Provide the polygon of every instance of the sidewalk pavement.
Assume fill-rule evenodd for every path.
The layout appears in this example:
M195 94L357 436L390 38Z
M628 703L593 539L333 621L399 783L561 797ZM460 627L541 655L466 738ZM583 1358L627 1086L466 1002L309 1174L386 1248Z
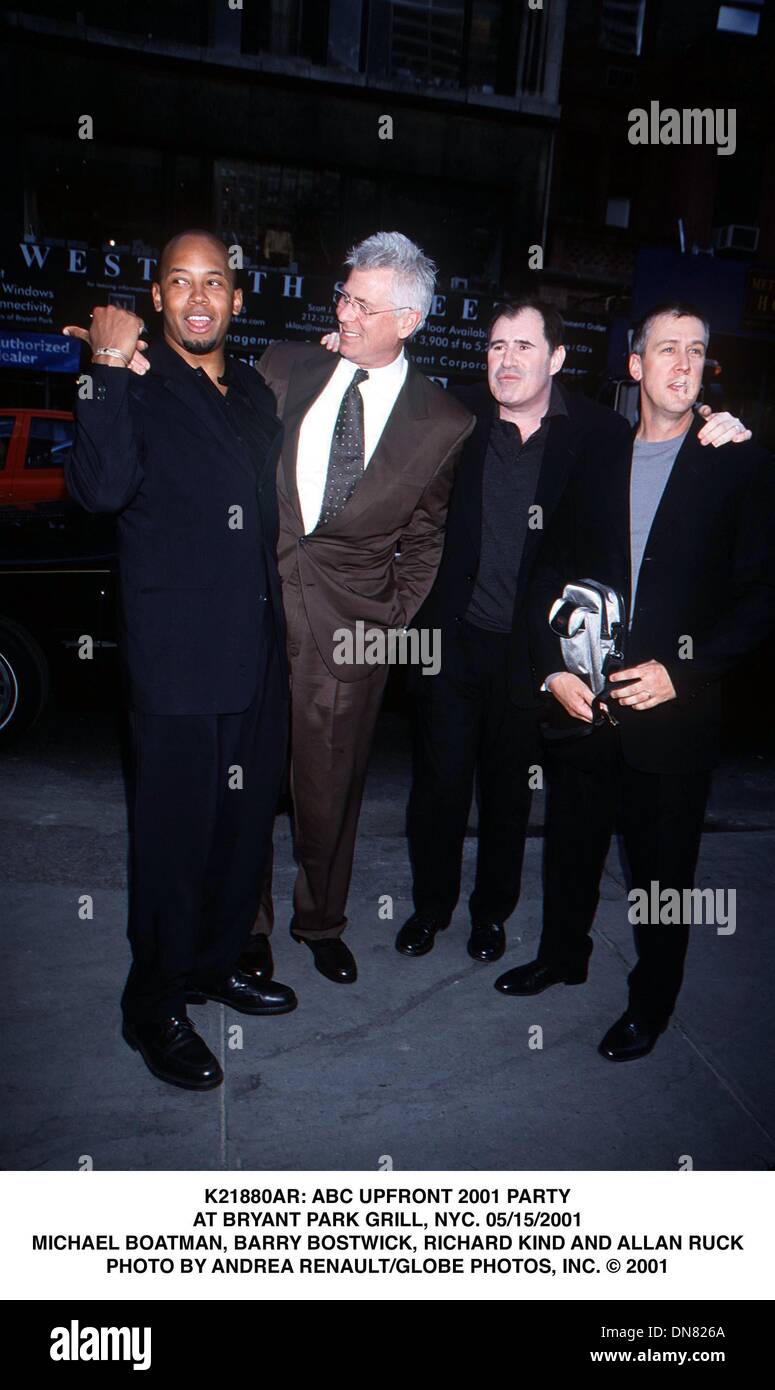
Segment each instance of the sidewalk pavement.
M214 1004L190 1008L192 1018L225 1066L225 1086L201 1095L176 1090L154 1079L120 1037L119 997L129 960L126 938L126 814L118 744L111 715L63 712L29 734L0 760L3 797L0 869L4 1083L2 1167L25 1169L101 1169L374 1170L391 1165L400 1170L765 1169L775 1165L773 964L775 959L775 761L750 754L727 761L717 776L702 847L697 885L737 890L736 933L720 936L712 926L695 927L679 1010L651 1057L618 1067L597 1057L596 1043L624 1007L633 952L623 875L616 849L609 858L594 932L595 948L587 987L553 989L533 1000L505 999L492 989L497 973L532 957L540 928L541 793L536 795L520 905L508 925L508 954L495 967L476 964L466 955L467 911L476 844L472 833L466 841L463 896L454 920L428 956L412 962L394 952L394 933L413 909L403 820L409 777L409 732L400 713L383 712L368 783L355 866L347 939L359 962L355 986L335 986L315 972L310 953L287 936L294 873L287 817L276 822L276 976L296 989L300 1007L290 1016L254 1020ZM79 920L78 899L93 895L94 919Z

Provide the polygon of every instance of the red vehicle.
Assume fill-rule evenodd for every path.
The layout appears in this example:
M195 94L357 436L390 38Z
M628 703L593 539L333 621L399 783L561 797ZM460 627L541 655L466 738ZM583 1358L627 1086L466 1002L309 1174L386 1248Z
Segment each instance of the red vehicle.
M43 506L46 510L69 501L64 479L64 462L72 447L74 426L72 412L21 408L0 409L0 509L17 508L26 510Z
M69 497L64 483L64 464L72 446L74 426L71 412L14 407L0 410L0 749L34 723L46 704L51 684L79 669L78 648L82 633L92 636L99 664L115 652L115 543L113 518L86 515Z

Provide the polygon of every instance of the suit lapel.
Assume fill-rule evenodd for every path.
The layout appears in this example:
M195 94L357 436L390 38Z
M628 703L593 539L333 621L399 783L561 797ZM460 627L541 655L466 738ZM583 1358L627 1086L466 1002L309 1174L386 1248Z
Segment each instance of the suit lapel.
M193 433L198 435L202 426L212 432L223 448L225 432L231 429L228 418L219 408L209 389L194 378L191 369L162 339L150 346L148 353L151 370L163 384L164 388L186 409L186 422ZM270 404L271 396L256 373L237 362L232 365L232 370L239 375L240 388L248 395L256 411L266 444L266 455L259 461L247 447L240 446L236 433L232 431L235 457L255 480L259 498L269 470L273 480L278 441L282 426Z
M260 419L261 426L266 433L268 442L272 442L283 427L277 415L273 396L257 372L238 360L231 365L241 390L248 396Z
M630 538L631 530L630 507L630 484L632 468L632 446L626 448L621 458L615 461L606 474L606 485L601 494L603 501L603 525L610 541L611 553L610 574L579 576L579 578L591 578L607 584L621 593L629 612L631 583Z
M525 588L532 570L536 553L544 534L544 530L555 510L565 486L575 452L573 445L574 431L570 418L565 415L558 415L551 418L539 474L533 506L540 507L541 527L528 525L518 577L516 596L517 606L521 602Z
M696 431L701 426L695 425L690 430L679 451L655 513L647 539L644 554L669 565L686 518L692 516L702 472L701 447L696 440ZM621 590L629 610L631 606L631 519L630 494L635 431L631 444L620 466L612 468L608 476L605 497L605 525L609 530L612 562L610 575L589 576L608 583ZM638 593L645 575L640 571Z
M411 468L427 450L427 440L422 429L417 428L417 423L428 419L424 387L424 377L410 362L404 384L399 392L380 439L362 478L342 510L329 522L317 528L321 532L347 524L375 500L389 492L395 479L403 472Z
M463 505L462 509L477 555L481 555L481 543L484 467L490 432L496 411L496 403L487 391L487 397L477 409L474 429L465 444L456 486L461 489Z
M578 428L571 409L568 422L571 439L568 455L568 466L574 465L577 485L583 487L586 472L595 500L595 515L587 523L599 540L600 564L605 573L572 575L573 580L593 579L616 589L629 605L630 577L630 485L634 432L622 442L613 442L593 428L577 451L573 441ZM560 493L564 491L568 477L567 470L558 482ZM583 548L585 536L580 528L578 536L579 545Z
M247 367L237 360L231 364L233 377L250 400L255 412L254 430L258 429L263 437L264 452L255 457L252 452L243 450L252 471L257 477L259 493L270 475L274 486L279 443L283 427L277 415L272 395L256 371Z
M646 549L653 558L669 558L674 550L686 519L694 514L698 489L701 485L702 471L702 446L697 442L696 433L704 422L700 420L699 424L694 423L687 434L676 457L653 519L646 543Z
M302 527L303 520L297 486L296 471L300 427L306 413L316 398L331 379L340 359L338 355L332 353L329 359L323 357L294 365L288 383L283 412L284 439L280 467L286 495Z
M193 370L177 353L162 340L150 345L147 355L152 372L160 378L164 387L184 408L189 427L196 434L201 426L207 429L223 441L224 423L216 402L211 399L205 386L195 378Z

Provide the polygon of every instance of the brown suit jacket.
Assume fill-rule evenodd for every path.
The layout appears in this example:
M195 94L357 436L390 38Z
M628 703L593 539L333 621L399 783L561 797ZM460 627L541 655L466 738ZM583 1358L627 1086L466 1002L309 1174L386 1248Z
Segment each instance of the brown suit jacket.
M337 517L305 536L296 483L296 462L300 426L305 414L336 368L338 356L317 345L277 342L266 348L257 368L274 395L284 426L284 446L278 466L279 533L278 559L285 600L300 588L308 622L325 665L338 680L357 680L373 674L377 667L334 662L335 632L354 631L359 619L366 627L399 628L409 623L430 591L442 553L447 506L461 447L475 425L473 415L411 364L378 445L356 490Z

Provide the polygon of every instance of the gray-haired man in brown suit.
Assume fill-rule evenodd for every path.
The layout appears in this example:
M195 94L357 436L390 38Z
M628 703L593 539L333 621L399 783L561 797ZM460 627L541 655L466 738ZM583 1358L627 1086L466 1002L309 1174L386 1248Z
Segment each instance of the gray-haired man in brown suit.
M370 629L402 629L413 618L431 588L440 559L448 500L461 447L474 425L470 414L409 362L403 345L422 325L431 307L436 269L420 249L399 232L379 232L351 250L344 290L337 292L338 354L322 346L280 342L270 345L257 367L273 392L286 432L278 474L280 528L278 554L287 627L292 690L291 781L297 873L291 933L312 948L318 970L335 983L356 979L356 961L340 937L347 921L345 912L368 757L387 676L386 664L367 665L343 635ZM260 974L271 974L271 911L267 895L242 965Z

